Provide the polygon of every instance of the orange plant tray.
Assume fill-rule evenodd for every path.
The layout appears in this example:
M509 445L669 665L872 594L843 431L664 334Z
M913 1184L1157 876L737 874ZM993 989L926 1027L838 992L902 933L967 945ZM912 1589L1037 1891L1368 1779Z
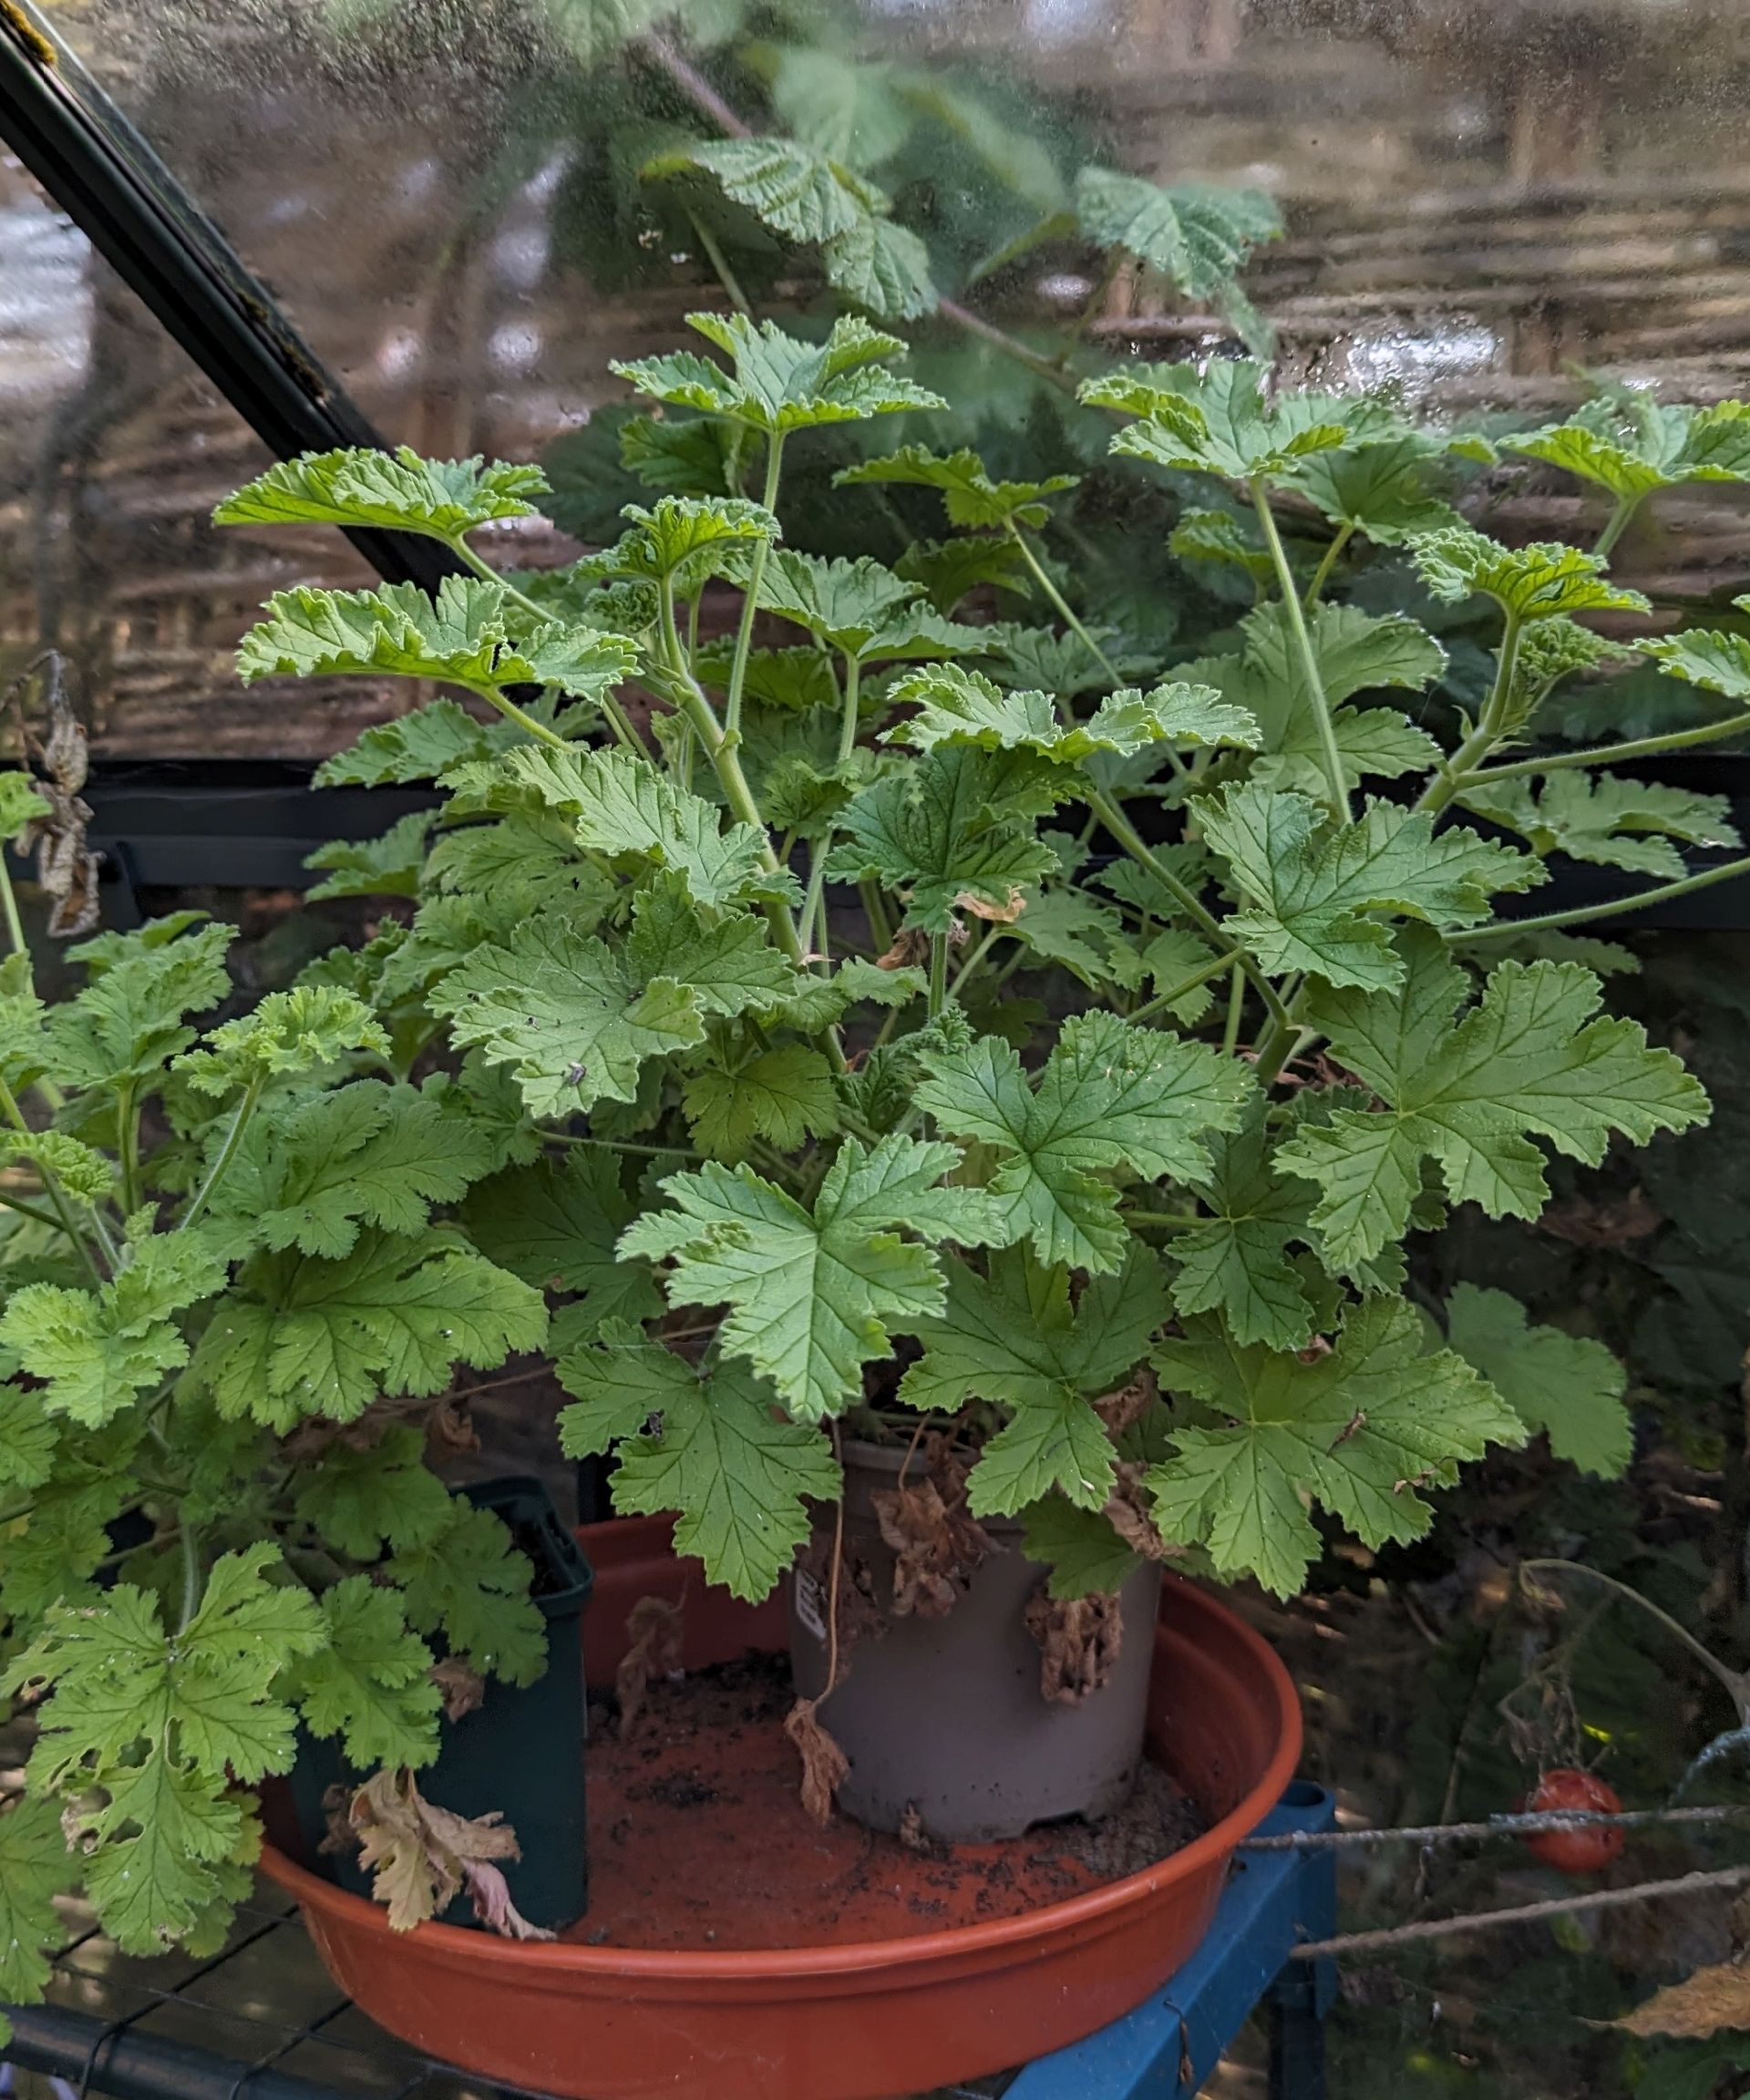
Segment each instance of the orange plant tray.
M1291 1779L1302 1747L1299 1707L1285 1669L1265 1643L1215 1599L1169 1575L1157 1630L1149 1714L1151 1753L1210 1818L1204 1836L1146 1870L1016 1915L836 1943L719 1948L686 1944L715 1858L702 1844L694 1873L677 1872L674 1851L650 1848L643 1887L629 1891L645 1848L630 1844L602 1894L607 1914L640 1916L654 1947L571 1940L522 1945L439 1923L394 1934L381 1907L343 1890L270 1846L263 1870L296 1898L330 1974L381 2025L413 2045L482 2075L577 2100L874 2100L999 2071L1077 2040L1134 2008L1186 1961L1213 1918L1234 1846L1261 1820ZM630 1608L643 1596L685 1597L685 1663L689 1670L785 1645L784 1604L742 1607L671 1552L667 1519L639 1519L586 1528L578 1534L597 1571L583 1642L591 1683L611 1683ZM772 1942L807 1930L806 1848L788 1827L789 1796L751 1785L741 1803L742 1844L725 1847L724 1812L717 1815L717 1862L737 1856L744 1941L748 1860L770 1885ZM914 1872L920 1890L942 1886L929 1858L896 1863L889 1851L881 1874ZM827 1870L849 1835L833 1832L818 1850ZM600 1930L597 1909L575 1930Z

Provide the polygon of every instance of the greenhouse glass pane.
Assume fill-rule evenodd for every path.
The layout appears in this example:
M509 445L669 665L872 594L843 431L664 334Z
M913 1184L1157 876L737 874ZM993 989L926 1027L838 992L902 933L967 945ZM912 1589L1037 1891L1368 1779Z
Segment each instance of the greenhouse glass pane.
M102 757L319 756L407 699L335 681L316 689L292 680L260 685L246 696L234 678L233 645L269 591L304 579L365 582L365 567L339 536L321 531L257 540L211 527L212 504L267 462L263 449L228 406L11 158L0 155L0 688L46 645L60 649L71 667L76 701Z

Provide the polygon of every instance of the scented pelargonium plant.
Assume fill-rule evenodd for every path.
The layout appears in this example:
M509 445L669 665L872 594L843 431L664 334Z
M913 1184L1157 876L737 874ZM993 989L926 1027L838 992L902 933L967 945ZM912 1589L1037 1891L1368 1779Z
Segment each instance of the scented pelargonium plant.
M81 988L51 1008L36 997L10 888L0 872L15 947L0 969L0 1587L5 1693L35 1716L24 1797L0 1817L0 2001L39 1997L49 1969L41 1951L67 1937L51 1899L77 1883L106 1933L130 1953L220 1945L260 1847L256 1783L291 1768L300 1733L334 1739L357 1769L422 1767L438 1754L443 1706L476 1698L488 1677L529 1683L546 1665L545 1625L529 1595L530 1567L497 1516L451 1494L424 1456L459 1366L493 1366L543 1342L549 1316L540 1292L480 1254L448 1210L519 1151L519 1117L487 1076L403 1077L384 1025L352 991L312 978L229 1020L232 929L188 912L69 949ZM0 820L12 831L48 821L46 801L23 770L0 775ZM496 1868L472 1877L482 1909L513 1924ZM404 1848L405 1886L437 1885L417 1844Z
M385 527L440 540L463 569L440 588L281 593L242 647L242 675L399 675L449 688L328 762L331 783L435 783L433 808L318 856L327 894L379 900L376 929L242 1018L198 1026L225 995L224 931L179 920L86 944L86 989L46 1012L15 953L0 990L0 1107L7 1138L0 1579L15 1691L37 1703L26 1802L0 1821L0 1883L13 1924L0 1994L40 1990L54 1891L76 1877L125 1946L208 1941L247 1879L254 1781L290 1764L297 1727L339 1736L356 1766L417 1767L436 1750L446 1662L520 1681L540 1665L526 1568L496 1519L453 1499L422 1462L422 1415L468 1366L547 1346L571 1395L558 1426L567 1453L615 1452L618 1508L677 1513L677 1545L742 1598L768 1593L839 1490L842 1436L934 1437L956 1455L972 1517L1016 1516L1059 1601L1116 1590L1145 1554L1293 1591L1329 1535L1413 1539L1461 1463L1546 1430L1558 1454L1607 1473L1630 1453L1621 1373L1599 1343L1536 1326L1505 1293L1464 1289L1437 1312L1406 1295L1405 1241L1460 1205L1535 1218L1551 1152L1584 1162L1706 1117L1700 1086L1601 1000L1619 952L1568 930L1586 911L1499 919L1564 854L1684 884L1683 843L1734 844L1722 805L1610 771L1641 746L1515 757L1554 686L1622 653L1585 622L1645 609L1594 551L1498 545L1446 505L1454 441L1364 398L1274 395L1258 365L1127 368L1084 389L1124 471L1197 488L1159 568L1163 596L1220 565L1257 598L1193 658L1086 623L1045 533L1072 483L995 480L973 452L930 446L937 397L902 376L901 344L855 319L808 343L746 319L696 316L707 346L624 367L653 409L623 439L652 492L616 543L558 572L496 574L475 541L540 503L536 469L347 451L280 465L221 507L221 521ZM1611 489L1611 532L1662 485L1750 470L1750 416L1605 403L1522 448ZM845 491L939 510L901 563L810 557L784 540L785 461L830 426L858 439ZM1399 598L1488 612L1492 654L1477 704L1443 742L1415 719L1446 657L1424 624L1344 600L1351 580L1395 573ZM1733 636L1642 643L1675 674L1750 708L1750 649Z
M995 481L973 452L930 448L937 398L902 376L902 345L854 318L809 343L743 317L694 316L705 345L618 368L654 410L625 434L625 456L654 489L616 543L557 573L495 574L469 535L539 502L531 469L342 452L278 467L222 508L221 520L383 525L435 535L467 566L432 599L413 588L283 593L242 647L243 674L400 674L459 690L374 729L324 771L335 783L437 781L444 801L368 846L329 849L334 881L414 901L345 967L411 1056L428 1039L511 1081L544 1149L498 1190L483 1251L555 1288L566 1452L617 1454L616 1507L678 1513L677 1544L741 1597L769 1592L837 1487L839 1436L958 1432L973 1516L1017 1515L1059 1598L1116 1589L1141 1550L1293 1591L1333 1525L1374 1546L1416 1537L1461 1462L1547 1429L1559 1453L1601 1472L1627 1462L1621 1375L1597 1343L1538 1328L1503 1293L1467 1292L1437 1319L1405 1295L1405 1240L1460 1205L1535 1218L1551 1152L1585 1162L1704 1118L1706 1097L1676 1058L1601 1008L1609 947L1565 932L1585 911L1502 921L1498 901L1536 889L1560 853L1684 880L1682 842L1734 843L1722 803L1612 775L1611 749L1514 760L1551 687L1623 652L1585 622L1648 609L1593 551L1502 545L1467 526L1442 494L1456 441L1373 399L1274 393L1258 364L1127 367L1082 389L1137 474L1209 478L1223 507L1188 512L1178 546L1256 577L1258 603L1201 658L1152 662L1081 622L1037 535L1073 484ZM1619 499L1610 537L1657 487L1750 468L1746 412L1658 409L1605 402L1522 448L1604 482ZM785 544L785 465L819 429L862 425L842 487L939 499L946 532L894 569ZM1428 602L1490 608L1493 659L1484 697L1446 747L1413 717L1445 654L1422 624L1332 597L1367 543L1393 548ZM1646 645L1702 685L1750 695L1744 645L1694 635Z

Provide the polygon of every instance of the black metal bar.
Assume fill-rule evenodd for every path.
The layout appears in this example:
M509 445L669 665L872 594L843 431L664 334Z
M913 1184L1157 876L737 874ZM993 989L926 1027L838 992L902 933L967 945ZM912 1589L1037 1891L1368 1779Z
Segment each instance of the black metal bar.
M257 2069L247 2060L224 2056L132 2027L117 2034L98 2049L92 2064L92 2088L122 2100L230 2100L241 2094L243 2100L336 2100L334 2089L276 2069ZM99 2017L56 2006L7 2007L11 2033L4 2048L5 2058L19 2067L62 2077L76 2076L109 2024Z
M384 448L384 441L203 213L89 73L26 0L0 0L0 138L279 458L349 445ZM435 540L413 534L363 529L347 535L382 577L435 590L446 574L463 572L459 560Z

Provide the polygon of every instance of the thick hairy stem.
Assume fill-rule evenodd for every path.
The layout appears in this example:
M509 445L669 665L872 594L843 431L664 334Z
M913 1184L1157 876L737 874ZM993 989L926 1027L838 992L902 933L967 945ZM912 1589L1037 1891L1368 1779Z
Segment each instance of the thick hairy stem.
M207 1207L235 1157L243 1136L254 1114L265 1086L265 1075L252 1078L246 1086L219 1153L180 1222L179 1230L187 1230L195 1224Z
M689 211L687 216L700 244L731 302L743 315L752 318L753 310L720 245L697 212Z
M1195 895L1144 842L1120 809L1106 794L1089 789L1084 798L1118 845L1171 894L1179 907L1229 963L1237 965L1258 993L1272 1020L1285 1024L1288 1017L1280 997L1266 977L1227 934L1221 925Z
M1619 499L1611 516L1595 545L1594 553L1597 558L1608 559L1636 514L1643 499L1639 495L1632 497L1625 496Z
M1336 740L1332 713L1325 695L1322 674L1300 594L1273 513L1262 477L1253 479L1249 486L1281 585L1283 604L1302 664L1316 724L1332 805L1343 823L1353 820L1343 763Z
M1233 967L1232 957L1225 952L1216 956L1207 964L1153 997L1127 1016L1131 1023L1138 1024L1152 1019L1158 1014L1168 1011L1181 999L1202 984Z
M12 949L15 953L28 955L28 949L15 891L6 862L5 841L0 841L0 901L4 906L5 924Z
M1508 612L1504 628L1496 681L1477 727L1428 783L1415 807L1419 811L1435 814L1446 808L1460 791L1465 779L1484 761L1500 739L1501 729L1516 674L1522 628L1518 616Z
M507 581L460 536L444 542L479 577L499 587L509 599L542 624L551 622L552 615ZM483 682L467 686L533 737L555 749L571 750L570 741L527 713L498 687ZM596 703L619 745L636 756L647 756L646 747L612 695L603 692Z
M680 707L714 768L733 817L754 827L761 836L761 862L769 873L781 873L780 863L772 847L767 826L739 761L736 743L719 724L709 700L688 668L674 623L672 590L662 592L662 635L668 670ZM783 954L798 968L806 968L804 944L788 905L775 897L762 908ZM848 1069L838 1030L829 1027L815 1039L837 1073Z
M1750 712L1683 731L1663 734L1607 746L1589 747L1473 770L1465 777L1465 785L1471 781L1491 783L1537 775L1579 766L1607 766L1698 746L1738 734L1750 733Z
M1446 937L1455 943L1499 938L1552 930L1634 912L1750 874L1750 856L1652 889L1588 906L1528 918L1506 919L1468 930L1452 929Z
M1306 592L1304 602L1308 609L1316 606L1332 574L1357 530L1354 521L1344 521L1340 527L1322 559Z
M200 1549L198 1535L185 1515L180 1522L182 1565L181 1609L178 1631L178 1638L186 1632L199 1608L201 1590Z
M732 740L739 740L743 692L764 572L771 543L763 536L755 542L726 695L725 734ZM780 478L784 437L775 432L769 437L762 503L775 516Z
M948 995L947 974L948 937L945 932L931 934L928 1014L932 1020L944 1009Z
M800 918L801 937L825 959L827 952L824 892L827 861L834 838L831 825L813 842L810 875ZM837 761L842 767L849 758L855 746L859 723L860 662L853 654L844 654L845 685ZM814 930L818 914L821 934L817 945Z
M122 1210L124 1217L130 1217L139 1207L140 1199L139 1147L139 1108L133 1087L125 1084L118 1088L117 1112L122 1186Z

